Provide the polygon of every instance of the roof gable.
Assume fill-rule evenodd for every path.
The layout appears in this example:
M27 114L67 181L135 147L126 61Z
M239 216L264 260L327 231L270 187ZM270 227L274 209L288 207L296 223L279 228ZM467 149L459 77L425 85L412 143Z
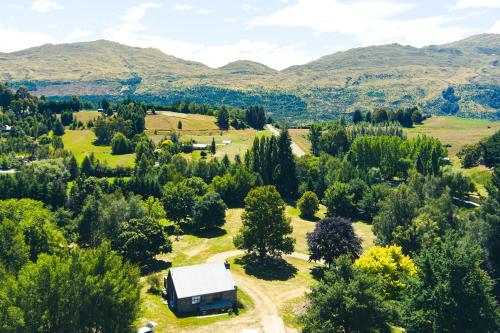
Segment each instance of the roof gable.
M226 268L224 262L217 262L198 265L178 267L170 269L169 274L171 275L175 290L178 298L183 298L227 291L234 290L236 287L230 270Z

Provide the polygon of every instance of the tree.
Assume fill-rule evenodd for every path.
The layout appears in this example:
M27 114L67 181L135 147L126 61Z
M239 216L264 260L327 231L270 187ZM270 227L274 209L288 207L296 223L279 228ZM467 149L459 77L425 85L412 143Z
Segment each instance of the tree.
M217 123L218 125L221 130L228 130L229 128L229 113L225 106L222 106L217 115Z
M371 116L372 119L374 123L383 123L388 121L388 118L387 111L383 109L376 109Z
M480 160L481 156L481 148L479 144L467 144L462 147L462 148L457 154L457 156L460 160L463 168L470 168L479 165Z
M128 138L127 138L123 133L119 132L114 135L112 141L111 139L112 154L117 155L127 154L133 152L133 148L132 144Z
M64 135L65 131L64 132L64 127L60 120L58 118L54 124L53 130L53 134L59 136L60 136Z
M319 200L317 196L314 192L308 191L306 191L298 201L297 204L298 207L302 216L308 218L310 218L314 216L319 209Z
M495 167L500 165L500 130L493 135L480 143L483 153L482 151L483 156L484 164L489 167Z
M216 144L214 138L212 138L212 140L210 148L210 152L214 155L216 154Z
M261 261L268 255L275 256L279 256L283 253L287 254L293 252L294 248L295 239L289 236L293 230L289 220L285 214L286 205L274 186L262 186L251 190L245 199L245 209L242 215L242 220L243 224L234 240L235 246L240 249L244 249L250 252L256 252Z
M172 249L172 245L164 228L158 221L150 217L146 217L139 219L132 219L121 224L119 234L116 243L116 248L123 257L135 263L139 263L143 265L151 261L157 255L163 253L169 253Z
M6 270L12 274L16 274L23 265L29 261L29 246L25 243L24 236L22 232L15 223L5 218L0 218L0 267L5 267Z
M417 274L417 267L409 256L404 255L400 246L391 246L383 247L375 246L363 254L355 261L354 266L363 270L380 278L383 286L384 294L390 299L397 299L401 297L402 293L407 287L406 281Z
M324 199L324 203L327 208L327 216L331 217L336 216L340 216L349 217L353 215L355 211L354 196L349 185L345 183L340 182L336 182L328 188L325 193Z
M388 245L392 244L395 238L397 231L406 229L416 215L417 210L420 206L420 202L415 192L409 187L405 185L401 185L400 187L390 192L385 199L380 202L378 214L374 217L373 224L373 229L374 233L377 237L378 241L381 245Z
M193 208L193 224L198 228L208 228L221 227L224 225L226 216L225 215L226 205L217 192L210 191L201 197L197 199L197 200Z
M320 126L316 124L312 124L309 129L309 140L311 143L311 151L314 156L319 156L321 151L320 144L321 132L321 128Z
M351 220L340 217L334 217L332 218L326 218L321 220L317 223L313 232L307 234L307 241L310 254L310 260L323 260L327 265L331 265L337 257L344 255L348 255L353 258L357 258L361 252L361 239L355 235Z
M424 118L421 112L416 108L415 108L411 115L411 120L412 118L413 123L417 124L421 124L423 122Z
M390 188L386 183L382 183L380 184L375 184L370 187L364 192L362 197L358 205L361 212L368 222L371 222L379 210L379 202L384 199L389 192Z
M178 129L182 129L183 128L183 124L181 120L179 120L177 126Z
M278 190L282 196L292 198L296 195L298 188L298 182L296 172L295 160L292 151L291 144L292 142L287 128L282 128L277 142L278 154L277 161L278 165L275 171L275 182Z
M74 155L71 155L71 157L69 160L67 165L67 169L70 175L70 180L76 180L80 174L80 169L77 161Z
M467 239L461 238L454 234L449 234L442 242L423 249L421 253L415 260L418 266L417 277L411 281L404 306L404 325L408 333L425 332L498 332L500 327L498 319L500 314L498 306L492 294L492 280L481 267L484 260L483 253L480 248Z
M326 272L322 280L314 287L308 297L310 304L306 312L300 319L304 326L301 332L308 333L344 333L348 332L379 333L390 332L389 321L392 313L388 304L384 298L381 286L378 279L352 266L351 258L347 256L342 256L335 261L331 269Z
M352 122L356 124L363 121L364 118L362 112L358 109L354 111L352 115Z
M177 223L188 220L192 215L192 209L195 203L195 191L191 188L182 183L173 184L169 182L164 188L163 192L162 201L168 218L172 220Z
M76 249L60 257L43 255L36 263L31 263L23 267L18 276L18 298L16 304L22 311L25 323L24 332L130 332L139 313L140 277L138 269L125 262L112 251L108 243L103 246L93 250L84 250Z

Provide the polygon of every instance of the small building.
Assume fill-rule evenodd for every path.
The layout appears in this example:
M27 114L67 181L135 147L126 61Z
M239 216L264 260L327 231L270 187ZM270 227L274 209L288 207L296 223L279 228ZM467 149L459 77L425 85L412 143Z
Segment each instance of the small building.
M204 150L208 149L208 144L202 144L194 143L193 145L193 149L196 150Z
M168 303L172 310L179 314L199 313L204 314L216 312L224 312L237 306L237 287L232 276L229 263L225 262L218 262L204 264L171 268L168 274L164 279L164 283L167 294Z
M11 130L11 126L7 125L2 125L4 126L0 126L0 131L9 131Z
M232 143L232 141L230 140L224 140L223 139L222 144L227 145Z

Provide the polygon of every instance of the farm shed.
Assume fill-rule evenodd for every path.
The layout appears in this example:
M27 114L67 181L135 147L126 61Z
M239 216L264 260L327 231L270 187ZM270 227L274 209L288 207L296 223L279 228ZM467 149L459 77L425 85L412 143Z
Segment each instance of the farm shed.
M169 305L177 314L222 312L237 306L237 287L230 271L229 263L218 262L198 265L171 268L164 280Z

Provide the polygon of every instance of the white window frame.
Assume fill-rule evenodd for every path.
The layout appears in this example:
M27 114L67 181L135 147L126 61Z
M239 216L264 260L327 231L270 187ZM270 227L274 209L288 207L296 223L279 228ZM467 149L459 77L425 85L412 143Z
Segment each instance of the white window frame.
M199 304L201 301L201 296L193 296L192 299L192 304Z

